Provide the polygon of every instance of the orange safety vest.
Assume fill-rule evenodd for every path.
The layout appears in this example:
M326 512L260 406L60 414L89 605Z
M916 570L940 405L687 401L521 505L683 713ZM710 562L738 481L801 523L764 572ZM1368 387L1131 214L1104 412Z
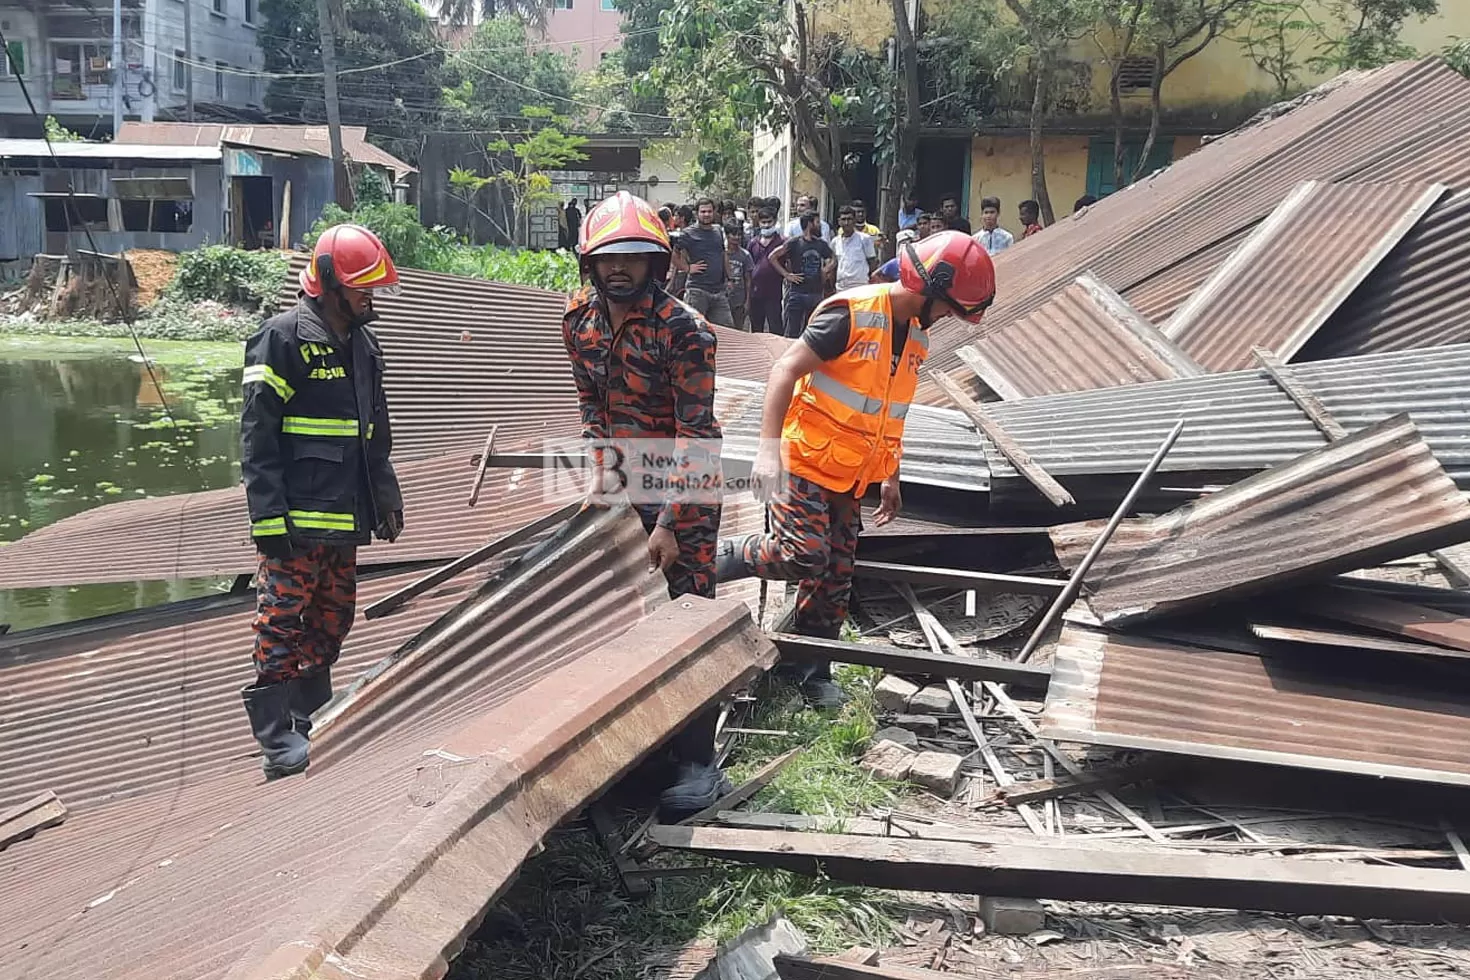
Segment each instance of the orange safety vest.
M829 490L861 496L870 483L882 481L897 471L905 421L929 347L928 333L916 321L912 323L896 370L892 370L893 319L890 284L875 284L847 290L823 302L813 313L818 316L833 303L845 302L851 310L851 329L847 348L842 355L824 363L799 381L784 421L783 438L791 472Z

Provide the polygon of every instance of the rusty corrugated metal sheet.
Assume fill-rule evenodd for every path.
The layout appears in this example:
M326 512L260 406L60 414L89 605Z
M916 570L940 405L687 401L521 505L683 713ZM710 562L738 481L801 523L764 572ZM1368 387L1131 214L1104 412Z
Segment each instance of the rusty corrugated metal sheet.
M1315 361L1383 351L1407 350L1470 341L1470 191L1460 191L1435 206L1379 265L1298 354L1298 361Z
M1163 324L1218 268L1250 233L1250 228L1244 228L1152 275L1123 293L1124 298L1144 317L1155 324Z
M1185 430L1160 470L1178 480L1251 472L1283 462L1323 445L1325 438L1263 371L1255 370L1021 400L988 406L994 418L1042 466L1076 494L1085 489L1076 477L1114 475L1131 481L1178 419L1186 419ZM1470 400L1465 397L1465 378L1470 375L1470 344L1293 365L1293 374L1322 400L1334 418L1351 431L1400 412L1409 413L1438 459L1462 488L1470 489ZM987 447L992 496L1030 495L1029 484L997 452ZM1111 502L1120 500L1126 481Z
M1441 467L1407 415L1397 415L1170 513L1153 518L1124 520L1083 582L1090 607L1103 624L1161 615L1257 592L1313 576L1325 576L1470 540L1470 504ZM1105 522L1091 521L1053 527L1049 533L1062 566L1074 569L1092 546Z
M1259 345L1290 361L1313 334L1447 190L1440 184L1370 184L1306 181L1298 185L1170 319L1163 333L1203 366L1213 372L1245 369L1254 365L1251 348Z
M967 360L991 389L1004 400L1200 375L1203 370L1105 284L1085 274L1030 315L1018 319L978 340Z
M1470 183L1470 82L1435 58L1340 76L1299 100L1292 110L1267 121L1248 125L1206 145L1158 174L1107 197L1080 216L1064 219L1048 230L1047 247L1003 252L996 258L998 297L979 333L995 330L1033 311L1086 270L1124 294L1187 255L1193 255L1262 220L1301 180ZM961 326L935 332L930 365L973 387L970 371L962 368L956 349L975 339L975 333ZM930 390L924 399L939 404Z
M125 144L216 146L222 143L299 155L330 157L330 145L326 126L275 124L241 126L176 122L150 122L124 121L115 142ZM351 160L385 167L399 174L415 173L416 168L368 142L366 126L341 126L344 151Z
M247 649L206 622L91 649L83 642L6 665L6 722L23 727L25 737L0 739L7 801L37 785L55 787L73 811L65 824L0 852L0 972L5 975L143 978L308 976L328 962L335 975L430 976L441 972L485 908L545 832L612 781L672 730L775 654L739 604L689 598L653 605L642 528L627 512L588 514L471 594L423 598L397 615L363 625L339 677L440 615L435 626L403 654L363 713L326 730L309 774L263 785L234 687L249 663ZM15 719L14 680L26 682L25 719Z
M1406 682L1401 660L1386 671L1348 670L1340 661L1329 671L1307 659L1226 652L1067 627L1059 639L1041 730L1048 737L1070 741L1386 777L1470 786L1470 699L1449 687Z

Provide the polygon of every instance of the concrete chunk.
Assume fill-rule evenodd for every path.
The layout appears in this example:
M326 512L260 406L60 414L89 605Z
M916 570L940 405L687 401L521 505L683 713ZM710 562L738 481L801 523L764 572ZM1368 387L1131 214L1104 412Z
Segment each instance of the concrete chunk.
M909 775L911 781L932 791L946 798L951 797L957 786L963 757L955 754L931 751L925 751L917 754L912 764Z
M920 690L919 686L901 677L894 675L886 675L874 689L875 702L880 710L891 712L901 712L905 710L910 699Z
M983 897L981 904L981 919L988 933L1003 935L1028 935L1043 928L1045 921L1045 912L1038 901L1023 898Z
M952 713L957 710L953 698L945 685L931 685L918 690L909 697L908 706L910 712L921 714L943 714Z
M897 781L907 778L917 753L892 741L885 740L876 743L865 753L860 766L878 778Z
M892 725L912 730L921 735L930 736L938 734L939 719L931 715L909 714L896 714L890 718Z
M918 736L912 731L902 728L890 726L877 731L871 741L875 743L886 740L894 742L907 748L917 749L918 743Z

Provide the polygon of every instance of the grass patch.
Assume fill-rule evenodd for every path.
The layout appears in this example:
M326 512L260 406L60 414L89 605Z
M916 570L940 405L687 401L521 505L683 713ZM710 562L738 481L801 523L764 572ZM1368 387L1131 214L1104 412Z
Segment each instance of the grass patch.
M802 930L816 951L836 952L855 944L881 946L892 940L893 903L887 893L782 871L721 863L674 851L660 853L651 862L654 866L708 869L701 872L659 879L651 900L631 901L620 894L616 874L595 836L588 830L570 829L553 834L544 853L526 863L517 882L492 911L449 973L456 980L554 980L558 978L633 978L648 952L704 939L722 942L781 913ZM869 667L842 667L835 676L853 700L836 716L807 709L795 688L774 679L760 692L758 707L740 727L790 732L784 736L742 736L729 772L737 784L771 759L797 745L807 746L747 808L831 818L833 830L866 808L896 802L899 787L872 778L856 765L876 727L872 690L881 672Z

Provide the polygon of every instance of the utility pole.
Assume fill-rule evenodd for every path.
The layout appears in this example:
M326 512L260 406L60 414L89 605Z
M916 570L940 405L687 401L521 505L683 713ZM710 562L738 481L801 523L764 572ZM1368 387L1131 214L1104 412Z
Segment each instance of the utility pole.
M113 38L112 51L113 73L113 137L115 141L120 133L124 115L125 71L124 52L122 32L122 0L114 0L113 13Z
M191 13L194 0L183 0L184 14L185 89L186 95L186 120L192 124L195 120L193 51L192 17Z
M333 0L317 0L323 62L325 108L328 125L329 144L332 159L333 199L344 209L351 210L353 206L352 194L346 168L342 142L340 108L338 93L335 36L332 6Z

